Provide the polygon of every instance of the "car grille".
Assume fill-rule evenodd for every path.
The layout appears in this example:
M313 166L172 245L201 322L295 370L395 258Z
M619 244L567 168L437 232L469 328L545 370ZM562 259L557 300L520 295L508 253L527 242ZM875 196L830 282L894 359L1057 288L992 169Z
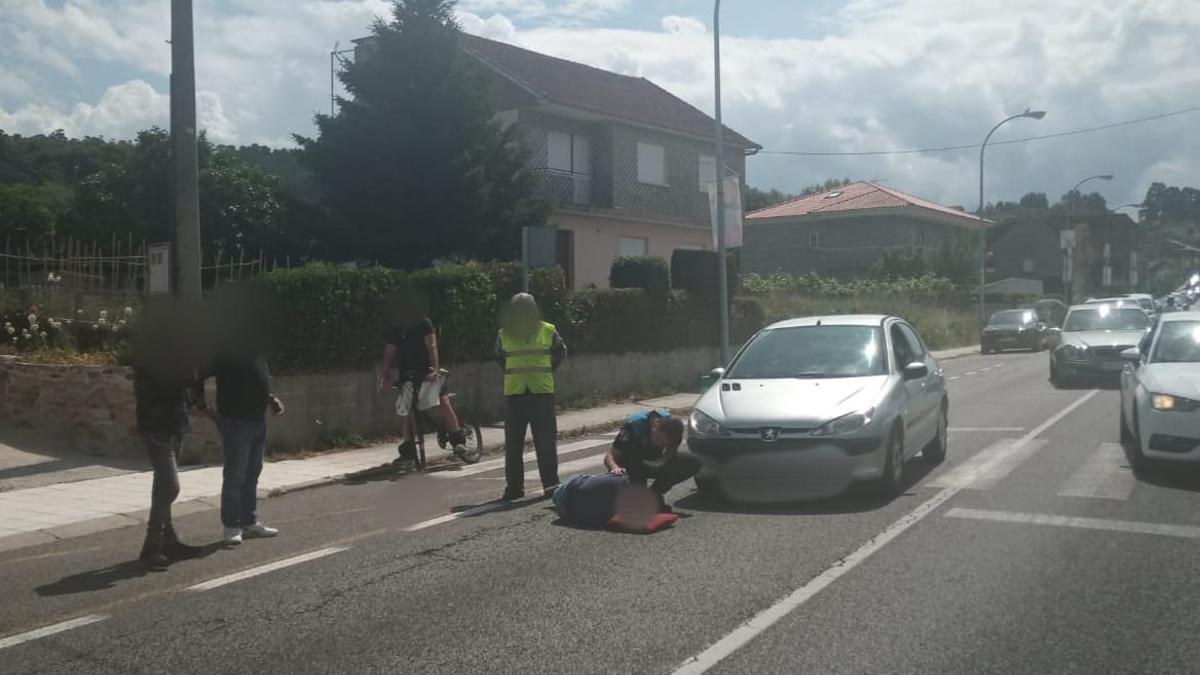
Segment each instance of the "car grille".
M839 439L822 438L796 439L783 438L775 442L767 442L757 439L694 439L689 441L689 451L720 463L727 462L735 456L750 453L777 453L800 452L822 446L834 445L853 455L869 453L879 448L882 442L873 436L863 438Z
M1112 346L1092 347L1091 352L1095 358L1102 359L1119 359L1124 351L1132 347L1132 345L1128 346Z

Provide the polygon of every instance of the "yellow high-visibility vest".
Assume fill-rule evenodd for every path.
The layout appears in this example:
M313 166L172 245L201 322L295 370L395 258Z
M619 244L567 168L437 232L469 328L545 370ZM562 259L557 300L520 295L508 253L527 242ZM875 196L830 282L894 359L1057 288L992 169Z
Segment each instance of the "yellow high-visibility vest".
M551 323L541 322L538 330L529 341L521 341L502 328L499 333L504 360L504 392L506 396L529 393L536 394L553 394L555 387L552 360L553 339L557 329Z

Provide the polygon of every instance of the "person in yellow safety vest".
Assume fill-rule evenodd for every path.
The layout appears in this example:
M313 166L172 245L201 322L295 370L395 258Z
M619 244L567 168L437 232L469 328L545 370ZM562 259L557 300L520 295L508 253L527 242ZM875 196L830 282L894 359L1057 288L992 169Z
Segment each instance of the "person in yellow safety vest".
M540 310L533 296L527 293L519 293L512 298L502 315L496 346L496 356L504 369L505 419L505 464L506 486L503 499L509 501L524 497L524 471L523 454L527 428L531 428L539 472L545 496L550 496L559 482L557 463L557 434L554 372L566 357L566 346L553 324L543 321Z

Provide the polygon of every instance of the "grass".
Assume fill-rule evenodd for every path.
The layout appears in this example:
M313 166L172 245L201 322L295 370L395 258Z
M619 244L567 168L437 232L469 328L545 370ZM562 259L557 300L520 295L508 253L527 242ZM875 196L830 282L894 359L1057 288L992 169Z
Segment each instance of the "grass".
M47 365L104 366L116 365L120 362L114 353L107 351L82 353L70 348L46 348L19 352L7 346L0 346L0 355L19 357L20 362Z
M768 323L794 317L835 314L886 314L901 317L913 324L930 349L939 350L975 345L978 341L978 319L973 310L951 305L945 306L916 302L905 298L884 296L880 297L830 298L808 297L785 293L773 293L762 298L767 310Z

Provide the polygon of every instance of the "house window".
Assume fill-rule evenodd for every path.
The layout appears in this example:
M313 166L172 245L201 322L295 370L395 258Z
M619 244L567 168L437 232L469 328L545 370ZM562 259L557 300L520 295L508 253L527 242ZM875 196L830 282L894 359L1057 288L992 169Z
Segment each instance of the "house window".
M716 181L717 173L715 156L701 154L698 161L699 191L707 195L709 189Z
M1033 258L1025 258L1022 263L1022 267L1023 273L1029 274L1035 272L1035 262Z
M553 131L548 132L547 167L552 170L585 175L590 174L590 142L589 137Z
M647 238L633 237L621 237L619 240L618 251L618 255L624 257L641 257L647 255L648 243Z
M639 142L637 146L637 167L638 181L645 184L666 185L665 170L665 151L662 146Z
M809 237L809 249L820 249L824 248L824 231L811 231Z

